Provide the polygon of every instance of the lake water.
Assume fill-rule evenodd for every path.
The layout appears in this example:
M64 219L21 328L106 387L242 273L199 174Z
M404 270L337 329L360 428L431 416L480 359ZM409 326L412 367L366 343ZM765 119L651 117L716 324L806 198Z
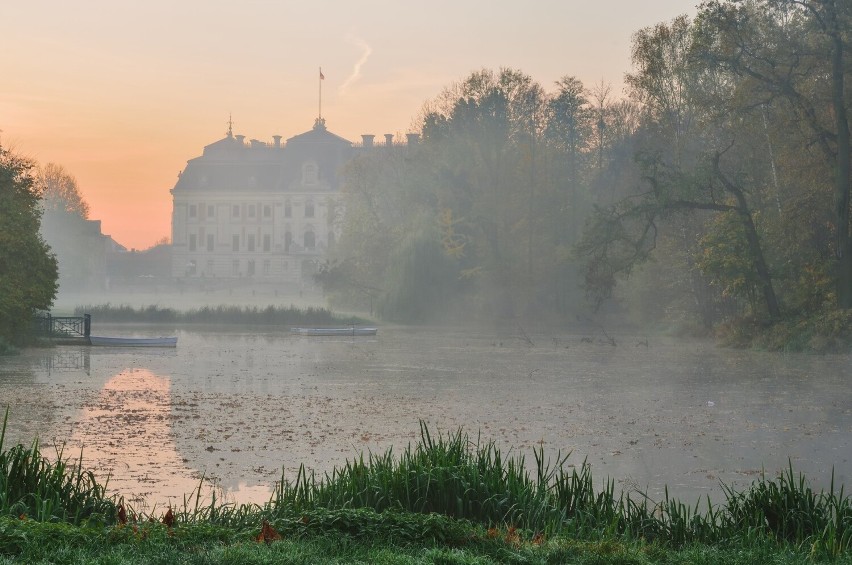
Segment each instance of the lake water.
M703 495L722 501L720 482L746 487L764 471L774 477L791 463L818 487L827 488L833 467L836 483L849 487L852 455L852 356L813 356L720 349L711 342L617 334L615 347L596 334L530 334L531 343L519 333L383 327L375 338L303 338L279 331L100 327L98 334L137 336L179 335L176 350L62 346L24 351L20 356L0 358L0 406L10 406L6 445L39 437L45 453L64 445L65 456L83 454L84 465L109 480L110 489L141 505L178 503L203 480L232 502L265 502L281 474L292 480L301 464L322 473L362 453L401 449L419 438L419 420L427 422L432 433L463 430L533 461L533 449L542 446L549 455L571 452L568 463L578 465L586 458L599 485L609 476L624 490L645 490L656 501L667 484L670 493L692 504Z

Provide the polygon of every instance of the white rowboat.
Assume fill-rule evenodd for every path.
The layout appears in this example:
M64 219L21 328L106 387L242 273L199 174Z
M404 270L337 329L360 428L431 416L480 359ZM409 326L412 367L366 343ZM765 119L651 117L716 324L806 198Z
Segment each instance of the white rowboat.
M134 347L176 347L178 337L137 338L125 337L107 337L89 336L90 344L94 346Z
M377 328L373 327L357 327L354 326L350 327L309 328L293 327L290 332L300 335L309 336L372 336L377 334Z

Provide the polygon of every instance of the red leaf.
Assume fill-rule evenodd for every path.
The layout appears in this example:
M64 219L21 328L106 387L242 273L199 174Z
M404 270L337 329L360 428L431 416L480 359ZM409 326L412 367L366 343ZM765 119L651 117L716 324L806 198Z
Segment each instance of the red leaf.
M175 524L175 518L172 510L170 506L168 510L164 516L162 520L163 524L170 528Z
M262 526L260 533L256 538L256 541L260 542L264 542L269 544L273 541L282 539L280 534L268 523L268 521L264 520Z

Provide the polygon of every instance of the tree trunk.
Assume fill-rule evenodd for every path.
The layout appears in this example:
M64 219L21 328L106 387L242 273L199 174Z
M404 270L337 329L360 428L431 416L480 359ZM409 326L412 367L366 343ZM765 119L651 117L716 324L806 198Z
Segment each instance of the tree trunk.
M737 200L736 210L742 221L745 230L747 242L757 276L759 281L760 287L770 318L774 320L780 319L781 315L779 303L772 284L771 275L764 256L757 231L744 193L741 188L722 174L719 165L720 155L716 154L714 162L715 173L725 187Z
M844 309L852 308L852 243L849 230L850 210L850 149L850 134L845 102L844 83L844 46L839 23L836 2L829 1L824 3L827 30L832 42L832 102L837 134L837 158L835 176L835 192L837 243L836 253L838 258L837 291L838 307Z
M760 282L761 290L770 318L776 320L781 317L780 307L773 287L770 273L764 257L757 232L750 212L747 208L739 207L738 212L743 222L745 229L748 245L754 261L754 266Z

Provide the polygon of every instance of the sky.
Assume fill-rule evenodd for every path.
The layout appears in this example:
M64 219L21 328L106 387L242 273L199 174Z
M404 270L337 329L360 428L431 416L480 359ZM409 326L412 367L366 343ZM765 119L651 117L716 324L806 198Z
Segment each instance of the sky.
M363 134L403 134L416 130L415 121L424 103L475 70L508 67L523 72L552 92L556 80L570 74L590 88L605 81L616 96L622 96L624 74L630 71L630 42L635 31L684 14L695 16L697 0L542 0L527 2L495 0L361 0L357 2L338 0L147 0L143 2L120 0L30 0L23 2L0 0L0 144L41 164L57 163L76 178L92 219L102 220L102 231L129 248L144 249L171 234L171 189L188 160L200 155L204 146L224 137L231 118L235 134L270 142L274 134L287 138L311 129L319 110L319 71L322 67L322 114L330 131L357 143Z

